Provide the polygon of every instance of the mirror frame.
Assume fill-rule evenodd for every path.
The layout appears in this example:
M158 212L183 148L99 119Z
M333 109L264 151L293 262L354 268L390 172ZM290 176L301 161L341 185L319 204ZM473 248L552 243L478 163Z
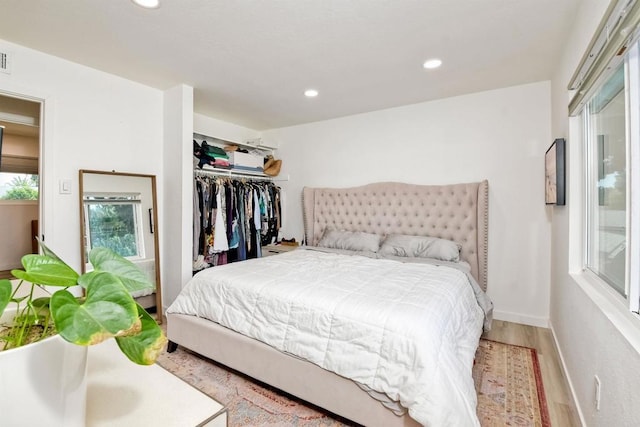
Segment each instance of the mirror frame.
M155 265L155 274L156 288L155 292L156 306L156 320L160 325L162 322L162 295L160 265L160 253L158 231L158 218L156 180L156 175L123 172L80 169L79 172L79 205L80 229L81 272L86 273L86 265L85 261L87 254L85 254L85 228L84 201L83 197L84 191L84 174L91 174L146 178L150 179L151 184L152 204L153 211L152 216L154 232L153 233Z

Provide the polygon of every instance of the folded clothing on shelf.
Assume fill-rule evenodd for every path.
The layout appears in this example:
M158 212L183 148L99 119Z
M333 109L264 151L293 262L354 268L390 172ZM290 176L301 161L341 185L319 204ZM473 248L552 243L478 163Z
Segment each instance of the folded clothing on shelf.
M226 151L221 148L211 145L204 141L200 145L195 139L193 142L194 156L199 159L198 167L201 169L205 166L211 166L217 168L230 168L229 156L228 156Z

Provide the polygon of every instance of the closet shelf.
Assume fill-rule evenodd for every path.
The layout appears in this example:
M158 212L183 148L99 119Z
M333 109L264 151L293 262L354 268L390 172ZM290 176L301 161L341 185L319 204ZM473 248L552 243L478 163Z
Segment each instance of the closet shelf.
M205 140L208 144L223 148L229 145L236 145L241 148L260 153L265 157L268 155L273 155L273 151L277 149L277 144L265 144L259 139L242 143L225 140L194 132L192 137L200 144ZM289 176L284 177L280 176L273 177L265 174L257 170L255 171L239 169L213 168L210 167L201 169L194 168L194 174L199 174L202 176L219 176L236 177L252 179L258 179L272 181L289 181Z
M259 138L253 140L247 141L241 143L232 141L225 140L194 132L192 137L197 140L203 140L210 144L226 146L224 145L236 145L242 148L249 149L253 149L262 151L268 154L272 154L272 152L278 148L276 143L265 143Z

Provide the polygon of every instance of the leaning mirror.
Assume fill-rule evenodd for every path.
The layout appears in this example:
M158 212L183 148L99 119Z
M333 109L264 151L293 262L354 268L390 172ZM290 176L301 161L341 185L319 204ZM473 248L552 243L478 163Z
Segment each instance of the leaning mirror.
M88 170L79 170L80 215L82 259L82 273L92 268L87 256L93 247L107 247L133 262L143 271L147 273L151 282L155 284L155 288L145 288L133 291L132 294L140 305L146 309L156 309L158 323L162 321L162 309L159 255L159 242L157 226L156 179L154 175Z

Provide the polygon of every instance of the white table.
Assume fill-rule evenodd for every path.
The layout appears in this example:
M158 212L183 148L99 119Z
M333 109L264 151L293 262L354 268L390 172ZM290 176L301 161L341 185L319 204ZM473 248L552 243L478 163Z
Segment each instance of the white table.
M114 427L119 426L178 426L183 427L194 426L224 427L227 425L227 415L225 407L198 390L157 365L143 366L132 363L121 353L114 340L111 340L89 348L87 391L86 425L95 427L104 426Z

